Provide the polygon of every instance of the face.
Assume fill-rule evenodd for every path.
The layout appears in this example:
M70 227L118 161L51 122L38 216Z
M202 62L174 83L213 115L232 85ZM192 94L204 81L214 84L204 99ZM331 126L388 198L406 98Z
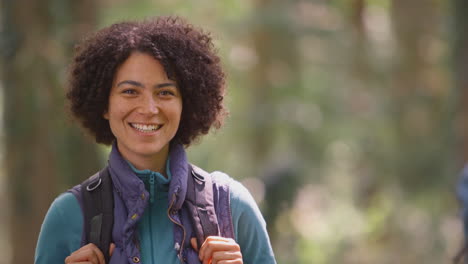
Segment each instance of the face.
M123 157L135 165L144 164L153 161L165 162L169 148L169 143L175 135L178 129L182 110L182 98L179 90L176 85L175 81L169 79L161 63L148 54L137 52L133 52L125 62L116 71L110 93L108 111L103 115L109 122L111 130L116 139L119 150Z

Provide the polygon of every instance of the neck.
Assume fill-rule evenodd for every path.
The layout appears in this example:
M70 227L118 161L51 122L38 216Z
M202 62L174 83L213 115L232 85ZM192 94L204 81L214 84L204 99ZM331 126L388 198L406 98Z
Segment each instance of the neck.
M127 161L131 162L134 167L139 170L149 170L161 173L166 179L167 177L165 167L167 159L167 155L163 160L157 161L154 160L150 158L151 159L140 159L135 161L129 160Z
M146 170L146 169L157 172L161 173L163 176L167 178L166 171L166 164L168 156L169 150L169 144L159 151L156 155L140 155L132 153L124 153L120 152L123 158L130 162L136 169L141 170Z

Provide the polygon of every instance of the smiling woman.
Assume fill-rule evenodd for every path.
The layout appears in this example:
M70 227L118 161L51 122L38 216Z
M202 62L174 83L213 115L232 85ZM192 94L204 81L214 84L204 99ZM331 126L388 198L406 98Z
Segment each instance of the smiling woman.
M43 223L36 250L35 263L124 263L275 263L264 219L249 192L238 182L221 172L207 173L188 162L185 150L193 140L206 133L213 127L219 128L226 114L224 106L224 74L209 35L176 17L160 17L151 20L136 22L122 22L103 29L88 38L79 46L70 71L70 89L67 95L73 115L97 142L112 146L107 167L94 177L62 194L52 204ZM93 218L88 218L88 193L95 193L110 212L100 208ZM102 221L103 215L111 216L112 222ZM105 186L109 186L109 196L104 195ZM89 241L97 241L97 247Z

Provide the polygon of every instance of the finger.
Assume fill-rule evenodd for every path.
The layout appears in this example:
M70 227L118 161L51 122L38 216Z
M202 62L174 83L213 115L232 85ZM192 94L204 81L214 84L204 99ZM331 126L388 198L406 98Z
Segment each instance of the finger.
M229 238L218 236L210 236L206 238L206 240L213 241L223 241L228 242L235 241L231 238Z
M200 260L202 260L204 257L206 253L205 252L208 244L218 241L216 242L234 243L236 243L233 239L216 236L209 236L204 242L201 247L199 251Z
M217 261L226 260L231 260L242 259L242 255L240 251L215 251L212 256L212 260L213 262Z
M211 260L212 262L212 264L233 263L243 263L242 259L242 255L240 252L240 251L231 252L227 251L216 251L218 252L214 252Z
M75 254L69 256L65 259L65 263L69 264L70 263L74 263L72 264L79 263L84 263L95 264L99 264L99 260L95 255L91 249L85 249L87 250L82 250L79 252Z
M83 251L87 251L94 248L97 248L94 244L90 243L84 246L73 252L72 252L71 256L72 255L80 254Z
M112 256L113 252L115 248L116 247L114 243L111 243L109 250L109 256Z
M212 264L239 264L243 264L243 263L242 259L239 259L235 260L224 260L216 262L216 263L213 260Z
M67 263L75 263L83 261L91 261L91 263L99 263L99 260L92 248L88 247L85 248L81 248L73 253L65 259L66 264Z
M195 238L191 238L191 239L190 241L193 248L196 252L200 251L198 250L198 246L197 239Z
M93 245L92 249L94 253L95 253L97 257L99 262L97 263L100 264L105 264L105 260L104 256L102 252L98 247L93 244L91 245Z
M202 245L200 249L200 253L199 254L202 258L211 251L234 251L239 250L240 252L240 248L238 244L232 239L228 238L212 237L208 237Z
M105 264L104 256L103 255L101 251L95 245L90 243L86 245L74 252L64 260L67 263L86 262L92 263L95 264Z
M207 238L203 244L200 250L199 257L201 261L205 264L209 263L209 262L213 257L213 253L216 252L224 252L222 251L231 252L239 252L240 255L240 248L239 246L234 240L230 239L220 239L216 237L211 237L213 238Z

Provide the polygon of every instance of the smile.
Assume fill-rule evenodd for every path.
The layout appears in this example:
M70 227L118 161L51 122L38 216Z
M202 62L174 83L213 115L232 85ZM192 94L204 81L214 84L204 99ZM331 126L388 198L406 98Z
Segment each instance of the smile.
M131 127L132 127L141 132L147 133L152 132L159 130L162 126L162 125L149 124L147 125L145 124L129 123Z

